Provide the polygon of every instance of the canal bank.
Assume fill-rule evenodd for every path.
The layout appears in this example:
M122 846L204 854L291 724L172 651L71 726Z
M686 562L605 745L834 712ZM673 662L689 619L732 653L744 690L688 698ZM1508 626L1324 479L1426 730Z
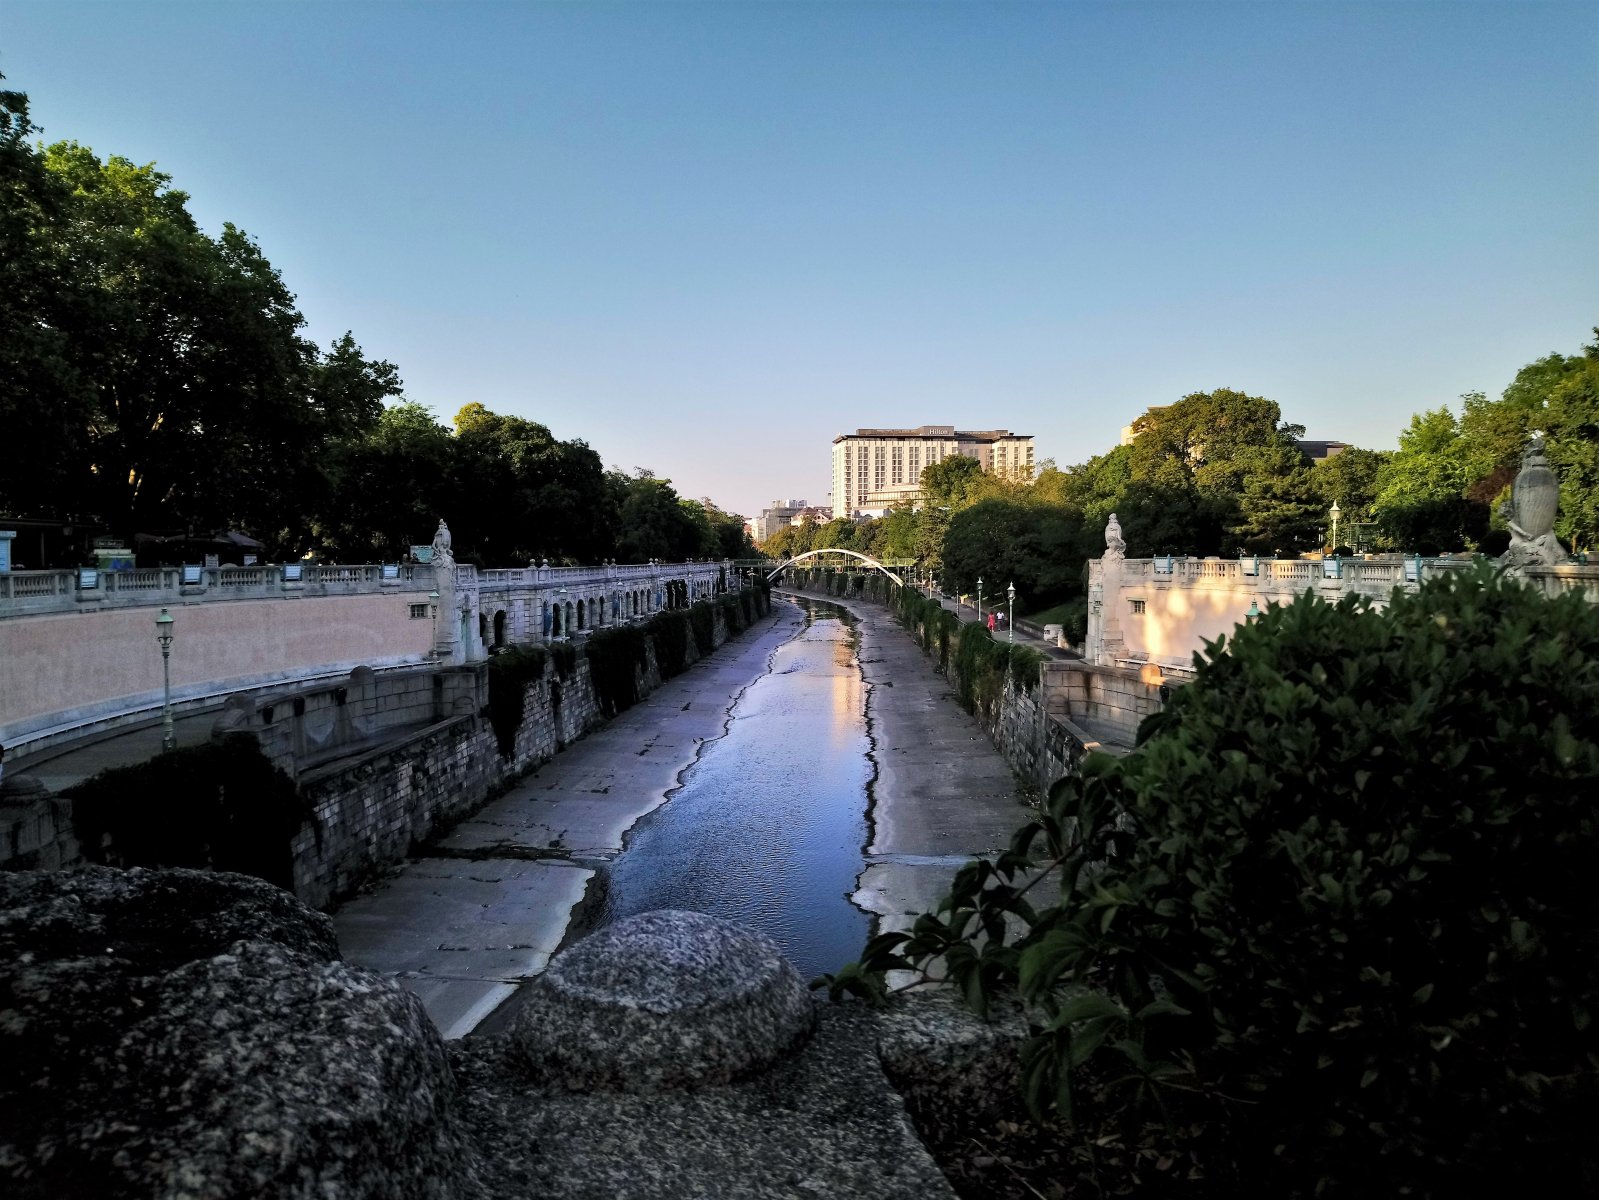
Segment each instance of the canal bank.
M866 688L866 712L874 774L869 790L869 840L852 902L873 917L873 933L908 929L919 915L934 908L960 867L972 858L1002 851L1029 814L1022 786L977 721L960 706L948 682L888 611L880 605L776 590L773 594L824 600L850 613L860 639L860 669Z
M832 635L806 643L808 617L798 604L774 604L774 615L562 753L334 916L345 958L397 978L420 997L447 1038L500 1029L516 1008L519 983L539 973L562 945L652 894L687 907L721 909L760 904L749 895L676 899L658 884L677 867L689 873L722 855L747 861L726 886L766 885L758 860L765 853L774 878L815 848L775 827L749 864L752 838L724 830L695 844L682 830L653 840L651 814L699 773L730 796L744 784L732 723L741 718L754 741L777 747L770 761L802 792L805 783L852 790L856 812L848 846L829 831L827 871L850 864L839 883L817 870L818 903L852 904L874 929L902 929L933 904L968 857L1000 849L1027 816L1013 775L910 638L880 608L824 600L850 613L854 632L847 660ZM630 861L614 905L607 882L638 835L641 858ZM825 740L811 722L822 709L834 715ZM832 969L859 951L837 949L838 963L818 959L818 969ZM781 671L785 688L757 687ZM858 739L848 732L849 719L860 721ZM703 800L685 799L682 816Z

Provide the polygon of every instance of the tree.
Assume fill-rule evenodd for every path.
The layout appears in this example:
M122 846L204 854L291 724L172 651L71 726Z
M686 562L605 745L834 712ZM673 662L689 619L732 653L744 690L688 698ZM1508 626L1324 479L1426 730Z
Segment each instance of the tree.
M77 487L91 416L92 393L74 363L66 327L72 325L77 286L67 248L59 234L69 202L68 191L27 141L38 129L30 120L26 94L0 89L0 426L5 432L5 469L0 472L0 510L19 515L57 515L68 518L87 518L89 509Z
M1458 421L1448 407L1442 407L1415 415L1401 436L1399 450L1379 469L1374 509L1384 533L1399 549L1426 554L1461 549L1480 540L1488 529L1488 505L1465 499L1464 490L1468 479Z
M403 554L410 545L430 543L439 518L454 518L459 510L455 447L451 434L423 405L407 402L382 410L372 428L333 445L326 455L328 489L321 508L313 514L309 536L319 552L336 561L352 562L393 560Z
M617 527L614 495L598 455L581 440L559 441L545 425L519 417L502 416L475 402L462 408L455 417L456 468L462 479L472 480L472 502L459 513L462 553L483 562L505 563L546 557L591 563L611 554Z
M943 580L946 587L962 593L974 591L978 577L984 578L988 595L996 595L1012 582L1031 608L1045 607L1076 590L1081 564L1070 556L1077 537L1080 516L1064 509L1029 505L990 497L951 516L943 547Z
M621 505L617 539L618 557L625 562L642 562L652 559L674 562L700 556L709 524L702 526L689 511L668 480L658 478L641 468L629 483L626 496Z
M976 459L962 455L952 455L925 467L919 477L925 505L929 508L959 509L976 498L971 494L980 488L983 475L982 466Z
M863 551L880 560L891 559L913 559L917 557L920 518L918 513L910 507L891 508L882 518L869 522L862 527L860 535Z

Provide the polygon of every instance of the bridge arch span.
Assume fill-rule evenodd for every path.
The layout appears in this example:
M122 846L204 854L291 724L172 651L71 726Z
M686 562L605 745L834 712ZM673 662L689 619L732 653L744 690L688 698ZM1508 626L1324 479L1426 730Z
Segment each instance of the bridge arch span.
M904 587L904 581L876 559L854 551L840 548L825 548L805 552L791 558L780 564L766 576L768 581L774 580L781 571L806 559L825 554L843 554L857 559L881 572L898 586Z

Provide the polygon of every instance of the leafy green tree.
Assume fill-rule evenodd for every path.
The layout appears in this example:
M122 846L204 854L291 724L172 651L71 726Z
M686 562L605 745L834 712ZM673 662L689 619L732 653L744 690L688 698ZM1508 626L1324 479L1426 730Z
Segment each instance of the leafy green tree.
M484 563L509 563L543 558L592 563L611 554L618 525L614 497L598 455L581 440L559 441L544 424L494 413L478 402L462 407L455 419L456 468L461 479L472 481L472 499L459 514L461 553ZM698 545L697 533L690 532L674 544ZM688 525L688 518L679 511L674 529ZM669 487L671 507L676 508L677 496Z
M1311 466L1296 445L1280 443L1246 450L1237 455L1242 468L1242 486L1237 505L1238 515L1228 530L1231 535L1227 548L1257 553L1293 554L1317 547L1319 534L1328 524L1327 512L1317 495Z
M371 429L335 444L327 453L328 489L323 508L312 520L311 541L325 557L342 562L387 561L400 557L409 546L430 543L438 520L455 518L465 499L456 481L456 448L450 430L436 420L425 406L407 401L382 411Z
M1014 582L1026 606L1036 609L1063 599L1077 589L1081 563L1070 556L1079 531L1080 515L1062 508L1021 504L1014 500L985 499L951 516L944 544L943 583L949 591L973 592L979 577L985 580L985 591L992 597Z
M852 519L840 516L818 527L812 539L813 548L834 548L860 551L857 541L857 525Z
M918 512L910 507L892 508L882 518L868 523L863 529L861 536L865 552L879 559L914 559L917 555L920 519Z
M1313 464L1311 468L1311 484L1321 506L1328 511L1335 502L1340 508L1342 517L1347 521L1364 521L1372 519L1373 507L1377 493L1377 480L1381 469L1391 456L1389 452L1374 451L1351 446L1341 452Z
M624 562L642 562L652 559L664 561L680 561L697 556L704 539L704 530L685 509L670 481L656 477L646 469L640 469L631 481L621 507L617 542L619 559Z
M252 240L229 223L215 240L200 232L167 174L114 156L103 162L77 143L59 142L44 151L43 163L71 196L62 232L83 285L65 333L77 371L89 384L93 413L77 471L95 510L121 532L178 525L207 529L232 522L262 529L293 497L296 464L308 458L316 442L317 422L307 393L317 351L297 333L303 322L285 285Z
M1374 507L1382 530L1398 549L1427 554L1464 548L1479 541L1488 529L1488 504L1466 500L1464 493L1468 478L1459 423L1450 408L1442 407L1415 415L1399 440L1399 450L1379 469Z
M92 390L74 363L67 329L74 325L78 286L68 248L60 233L71 200L61 179L47 170L28 138L39 130L30 120L26 94L0 89L0 428L5 430L5 469L0 472L0 509L18 515L56 515L70 519L88 519L92 509L76 485L81 477L92 413Z
M976 459L962 455L953 455L923 468L919 479L925 505L929 508L957 510L975 499L974 493L980 488L983 475L982 466Z

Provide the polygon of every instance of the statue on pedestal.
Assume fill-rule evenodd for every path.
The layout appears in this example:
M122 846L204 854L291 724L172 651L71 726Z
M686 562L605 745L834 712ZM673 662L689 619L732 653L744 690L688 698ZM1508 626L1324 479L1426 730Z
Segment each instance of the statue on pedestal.
M445 615L445 620L437 623L436 655L447 658L452 657L458 634L458 625L455 619L457 605L455 600L456 580L456 563L452 548L452 537L445 522L441 519L433 540L431 562L434 580L433 590L437 593L436 603L438 612Z
M1534 433L1512 487L1512 497L1501 508L1511 533L1511 544L1499 561L1512 570L1533 566L1556 565L1568 561L1568 554L1552 531L1559 500L1559 482L1544 456L1544 443L1541 433Z
M1121 560L1125 558L1126 543L1123 538L1117 514L1113 512L1110 516L1105 530L1106 548L1103 558L1107 560Z

